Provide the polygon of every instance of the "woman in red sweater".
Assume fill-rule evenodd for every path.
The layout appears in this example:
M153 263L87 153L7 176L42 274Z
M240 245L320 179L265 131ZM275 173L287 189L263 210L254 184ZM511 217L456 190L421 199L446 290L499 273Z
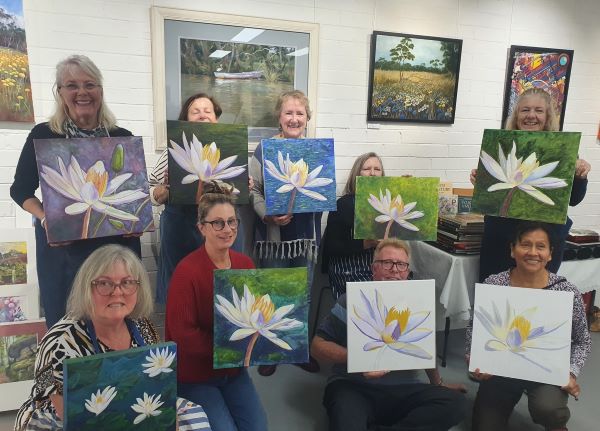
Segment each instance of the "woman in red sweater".
M213 270L218 269L250 269L255 267L250 258L230 249L236 237L239 223L234 206L234 197L214 183L205 185L205 193L200 200L198 208L198 228L205 240L204 245L184 258L177 266L170 281L166 310L166 339L176 342L178 347L178 395L202 405L214 431L263 431L267 429L266 415L251 379L245 368L213 369Z

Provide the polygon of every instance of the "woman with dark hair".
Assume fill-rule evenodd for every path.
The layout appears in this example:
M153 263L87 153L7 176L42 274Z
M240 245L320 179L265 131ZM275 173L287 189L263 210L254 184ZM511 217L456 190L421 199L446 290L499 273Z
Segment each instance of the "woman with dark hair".
M336 299L346 291L346 282L363 281L371 281L372 277L371 264L373 260L373 252L378 242L377 240L357 240L353 238L355 207L356 177L361 176L384 176L384 171L381 159L376 153L371 152L360 155L355 161L351 170L342 195L337 201L337 210L328 213L327 226L323 241L322 267L323 272L327 271L332 292Z
M588 331L582 296L576 286L548 270L547 266L552 258L552 242L553 228L547 224L527 222L518 225L510 247L510 253L517 265L503 272L487 277L484 283L489 284L517 288L528 288L572 292L574 296L573 303L571 338L570 372L569 383L563 387L528 381L483 374L476 370L474 376L480 383L473 410L473 431L499 431L507 429L509 416L524 392L527 394L529 411L534 422L543 426L548 430L565 430L570 414L567 404L569 394L577 399L580 393L577 378L591 349L591 339ZM468 363L471 348L472 320L466 331L466 358Z
M160 252L158 265L156 299L160 303L165 303L170 279L178 263L187 255L202 245L203 240L196 226L197 221L197 205L172 204L168 203L169 194L168 173L168 149L164 149L149 177L151 202L156 206L165 205L160 217ZM222 108L214 98L204 93L198 93L189 97L182 106L178 119L182 121L216 123L222 113ZM238 239L233 248L239 251L243 248L243 235L238 235Z
M13 183L10 189L10 195L17 204L36 218L35 226L37 271L41 298L47 324L49 328L64 315L67 298L72 284L79 267L94 250L106 244L120 244L129 248L141 257L141 248L139 236L125 235L86 239L67 243L49 245L47 240L45 212L41 202L34 194L40 185L33 140L66 138L113 137L132 136L131 132L116 125L116 119L106 104L104 99L102 74L95 64L85 55L71 55L57 64L53 93L55 100L54 112L47 122L36 125L31 131L25 143L17 165ZM98 165L94 165L87 172L86 183L90 190L96 190L96 185L89 180L105 174L103 165L100 173Z
M253 269L254 265L249 257L231 249L236 237L239 224L231 191L214 183L204 184L204 192L198 206L197 228L204 238L204 245L183 258L174 271L169 288L166 309L165 338L178 344L178 395L202 405L214 431L267 431L266 415L252 381L245 368L213 369L213 349L214 287L213 271L219 269Z
M480 283L489 275L499 272L512 265L513 261L508 254L508 247L518 220L486 215L484 221L484 232L482 240L480 255L479 278ZM540 131L558 131L558 123L551 96L542 89L532 88L523 92L519 97L509 118L506 123L506 129L511 130ZM587 176L591 168L590 164L582 159L577 159L569 205L574 206L580 203L584 199L587 189ZM566 238L573 223L571 219L567 217L566 223L553 225L551 229L556 240L551 261L548 268L552 272L557 273L560 266ZM475 184L477 170L472 170L470 179L472 184Z

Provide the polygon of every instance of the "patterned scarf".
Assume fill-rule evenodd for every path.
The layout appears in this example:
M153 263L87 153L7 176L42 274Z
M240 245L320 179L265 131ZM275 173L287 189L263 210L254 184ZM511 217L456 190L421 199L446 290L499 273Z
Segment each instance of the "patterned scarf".
M67 116L63 128L67 137L72 138L79 138L102 137L110 137L109 133L105 126L101 125L91 130L88 130L80 128Z

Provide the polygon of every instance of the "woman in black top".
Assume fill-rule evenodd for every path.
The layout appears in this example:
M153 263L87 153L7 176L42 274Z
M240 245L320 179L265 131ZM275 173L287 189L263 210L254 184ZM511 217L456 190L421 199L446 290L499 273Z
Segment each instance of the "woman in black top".
M114 243L126 246L141 256L140 238L133 236L118 236L81 240L70 243L50 246L47 241L44 209L35 192L39 186L39 180L34 147L34 139L132 136L130 131L117 127L115 117L104 103L101 72L88 57L81 55L72 55L57 64L54 94L56 102L55 111L48 122L36 125L31 131L24 146L17 165L14 181L10 189L11 198L25 210L35 216L37 272L42 304L45 311L47 327L50 327L64 315L67 297L75 275L81 264L91 253L102 245Z
M337 298L346 291L346 281L371 281L371 267L374 249L377 244L377 240L359 240L353 239L355 204L356 176L383 176L384 172L382 162L379 156L373 151L360 156L355 160L343 192L343 196L337 200L337 211L329 213L323 244L322 268L323 272L327 271L333 295Z

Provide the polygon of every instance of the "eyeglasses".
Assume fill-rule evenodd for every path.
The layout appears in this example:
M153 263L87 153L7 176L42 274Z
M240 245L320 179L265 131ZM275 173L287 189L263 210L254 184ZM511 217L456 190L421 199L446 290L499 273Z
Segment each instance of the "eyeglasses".
M99 295L104 296L108 296L112 295L118 285L122 292L125 296L131 295L136 292L138 288L141 283L139 280L131 279L124 279L117 283L107 279L103 279L99 280L93 280L91 283L95 288Z
M379 264L386 270L393 270L395 266L399 272L403 272L409 269L409 263L400 261L386 260L375 260L374 263L378 263Z
M70 83L62 86L59 86L59 89L64 89L70 92L75 92L79 90L81 88L89 92L89 91L93 91L100 87L101 87L101 85L91 82L87 82L81 85L79 85L74 83Z
M201 224L211 224L213 229L216 231L220 231L224 229L225 225L226 222L231 229L235 229L239 226L240 220L241 219L235 218L231 218L226 221L219 219L211 221L202 221Z

